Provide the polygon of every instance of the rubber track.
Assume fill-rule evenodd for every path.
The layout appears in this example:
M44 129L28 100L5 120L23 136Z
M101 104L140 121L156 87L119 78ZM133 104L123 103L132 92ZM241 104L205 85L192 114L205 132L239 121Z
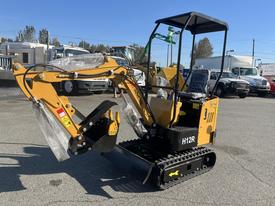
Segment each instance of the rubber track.
M162 168L170 168L168 167L175 165L173 164L181 163L189 161L198 157L204 156L208 154L213 153L213 151L208 148L202 147L195 147L193 149L172 155L167 159L168 158L162 158L164 159L157 160L156 165L157 167ZM160 183L159 186L160 189L166 189L173 186L192 178L207 172L211 169L212 169L214 165L208 168L205 164L201 170L195 171L191 173L178 178L167 183Z
M155 161L155 167L164 170L176 164L177 164L185 162L190 161L199 157L204 156L211 153L215 153L210 149L205 147L194 147L194 148L186 150L181 152L177 152L173 154L166 154L165 157L160 158L156 160ZM193 172L189 174L187 174L174 180L167 182L169 183L157 182L156 184L159 188L163 190L176 185L187 180L207 172L212 169L214 165L208 168L205 164L202 169ZM142 140L138 139L134 140L131 140L119 143L119 145L127 149L128 146L137 145L141 145L145 143Z

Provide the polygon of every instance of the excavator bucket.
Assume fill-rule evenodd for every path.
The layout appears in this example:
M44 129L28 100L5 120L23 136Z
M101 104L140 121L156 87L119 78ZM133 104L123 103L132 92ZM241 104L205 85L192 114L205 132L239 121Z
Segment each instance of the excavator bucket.
M117 103L109 101L104 101L94 110L81 122L83 133L83 137L76 139L78 140L70 139L69 141L68 135L64 131L60 125L56 120L52 114L42 102L33 102L33 108L37 118L39 126L50 148L58 161L63 161L70 158L68 151L68 148L72 153L76 154L84 152L87 150L92 150L102 152L109 152L115 147L117 138L117 134L120 121L120 118L118 113L114 116L110 108Z
M81 135L78 140L72 139L70 141L70 150L76 154L84 152L88 149L88 150L92 150L100 152L108 152L112 150L116 145L117 135L119 127L120 121L120 117L118 112L114 115L110 108L115 105L117 105L117 103L111 101L105 100L84 119L80 124L81 128L83 137ZM79 147L79 144L82 138L86 141L83 147Z

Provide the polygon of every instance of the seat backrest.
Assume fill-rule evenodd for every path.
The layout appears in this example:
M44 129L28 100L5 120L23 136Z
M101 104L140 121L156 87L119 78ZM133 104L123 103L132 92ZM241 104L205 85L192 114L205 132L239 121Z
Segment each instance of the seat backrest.
M195 70L192 72L190 82L188 86L187 92L190 93L203 93L207 94L208 92L208 84L210 77L210 71L205 69L201 69L199 70Z
M150 104L151 109L154 116L157 124L162 126L166 128L168 128L173 118L174 106L174 101L172 100L168 100L160 98L155 97L151 97ZM182 105L182 103L181 102L177 102L176 111L176 118L175 118L173 123L175 123L178 121L180 109Z

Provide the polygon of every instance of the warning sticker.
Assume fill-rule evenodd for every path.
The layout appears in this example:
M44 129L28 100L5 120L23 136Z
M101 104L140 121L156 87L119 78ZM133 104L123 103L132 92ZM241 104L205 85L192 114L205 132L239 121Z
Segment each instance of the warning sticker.
M174 171L176 172L170 172L169 175L171 177L175 176L179 176L179 170Z
M70 127L72 124L72 122L71 122L69 117L67 115L64 109L62 108L60 108L56 110L57 113L61 120L61 121L66 128Z
M61 118L62 123L63 123L66 128L70 127L72 124L68 116L63 116L65 117Z
M196 109L199 110L200 106L201 105L197 103L193 103L192 107L194 108L192 109Z
M65 116L66 114L63 108L59 108L56 112L58 113L59 117L61 117L61 118Z

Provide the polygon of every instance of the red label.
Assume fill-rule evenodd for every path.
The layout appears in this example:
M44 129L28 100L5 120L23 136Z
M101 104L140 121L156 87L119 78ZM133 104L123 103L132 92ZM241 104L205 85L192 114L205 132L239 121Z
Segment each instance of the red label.
M56 111L59 115L60 117L64 117L66 114L63 108L61 108Z

